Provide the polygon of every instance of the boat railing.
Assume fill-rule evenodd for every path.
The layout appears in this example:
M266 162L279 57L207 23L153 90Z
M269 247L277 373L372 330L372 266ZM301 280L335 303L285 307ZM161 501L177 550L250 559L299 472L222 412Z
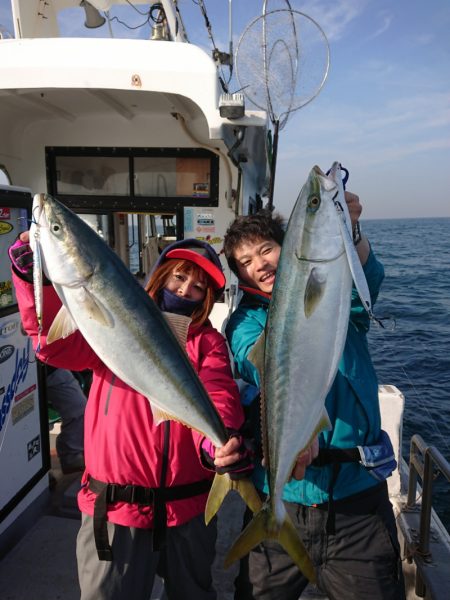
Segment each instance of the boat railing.
M407 558L414 559L417 568L415 594L420 597L443 598L450 587L450 576L442 579L436 576L436 568L443 564L447 573L450 559L450 547L448 543L448 534L438 518L432 521L433 514L432 505L433 482L441 473L450 484L450 464L440 452L433 446L428 446L420 435L416 434L411 438L410 450L409 477L406 512L417 513L419 496L421 498L420 507L419 532L408 544ZM421 496L417 494L418 477L421 481ZM439 531L432 530L437 522L443 529ZM446 539L446 543L439 543ZM441 589L436 589L437 584Z

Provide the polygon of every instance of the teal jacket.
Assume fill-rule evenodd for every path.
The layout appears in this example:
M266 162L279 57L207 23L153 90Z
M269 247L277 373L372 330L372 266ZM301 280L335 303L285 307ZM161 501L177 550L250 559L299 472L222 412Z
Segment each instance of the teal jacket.
M357 291L353 288L350 319L344 351L335 380L326 399L326 406L332 425L332 430L320 434L319 443L322 448L346 448L374 444L380 436L381 421L378 397L378 382L368 348L367 335L369 328L369 318L361 303ZM248 287L237 308L231 316L226 328L226 333L239 376L248 383L259 388L259 376L254 366L247 358L252 347L265 327L268 311L269 299L255 290L251 294ZM327 465L322 467L308 466L304 480L300 481L292 479L284 486L283 500L309 505L318 504L328 501L332 475L332 467ZM356 463L342 463L333 491L333 499L338 500L362 491L379 483L361 464ZM384 268L371 251L364 268L373 304L377 298L384 275ZM259 465L253 474L256 486L267 493L267 480L264 469ZM259 438L259 431L254 431L255 436Z

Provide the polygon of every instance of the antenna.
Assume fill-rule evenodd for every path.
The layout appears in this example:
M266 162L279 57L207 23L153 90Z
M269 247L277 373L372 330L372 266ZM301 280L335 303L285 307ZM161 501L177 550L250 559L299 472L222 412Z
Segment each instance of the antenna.
M233 61L233 47L232 26L232 0L229 0L229 51L230 60L229 62L230 70L232 73ZM230 72L230 76L231 78L231 74Z

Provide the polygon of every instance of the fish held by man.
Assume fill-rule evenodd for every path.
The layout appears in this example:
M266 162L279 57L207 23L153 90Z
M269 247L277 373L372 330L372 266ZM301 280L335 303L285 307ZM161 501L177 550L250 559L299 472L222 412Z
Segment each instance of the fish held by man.
M325 406L325 399L336 374L345 343L350 310L352 280L341 232L335 201L338 190L336 183L315 165L301 190L291 215L283 242L270 304L266 329L255 345L250 356L260 374L261 388L261 413L263 453L268 476L269 495L261 510L242 533L229 552L226 565L243 556L264 539L272 539L279 542L308 579L315 581L313 565L285 509L282 499L283 487L290 477L298 455L312 443L318 433L330 426Z
M41 344L49 344L72 333L78 329L95 352L114 374L148 399L156 423L169 419L177 421L205 435L218 448L228 441L228 434L219 413L205 390L186 353L179 343L159 308L137 281L122 261L87 223L57 200L46 194L36 194L33 203L33 221L30 231L30 245L41 258L43 270L61 299L62 306L45 336L41 336ZM211 519L229 489L236 489L253 511L261 504L251 481L247 480L232 481L228 474L217 476L210 494L209 509Z

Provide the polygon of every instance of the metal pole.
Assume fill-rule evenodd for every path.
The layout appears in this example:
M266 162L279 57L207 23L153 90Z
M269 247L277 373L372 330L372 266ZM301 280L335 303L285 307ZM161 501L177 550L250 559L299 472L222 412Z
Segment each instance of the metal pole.
M418 469L416 466L417 456L416 451L417 445L421 439L418 435L414 435L411 439L410 446L410 460L409 471L408 486L407 507L411 509L416 505L416 499L417 481Z
M276 165L277 157L277 153L279 133L279 120L276 120L274 124L274 133L272 153L271 168L270 180L268 205L267 206L269 210L273 210L273 200L275 180Z
M431 511L432 505L431 501L432 497L433 473L433 464L430 452L430 448L427 448L425 453L423 486L422 493L422 506L420 516L420 533L418 550L421 556L425 556L429 554L430 529L431 517Z
M229 62L230 66L232 66L234 62L233 52L233 48L232 27L232 0L229 0L229 55L230 57Z

